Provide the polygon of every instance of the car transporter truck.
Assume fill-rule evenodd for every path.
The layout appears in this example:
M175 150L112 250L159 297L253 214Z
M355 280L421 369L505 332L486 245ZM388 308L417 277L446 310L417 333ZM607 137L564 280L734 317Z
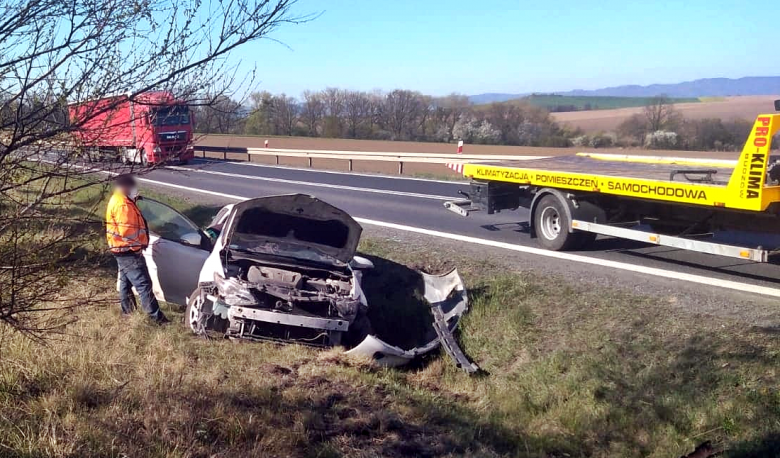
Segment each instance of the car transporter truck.
M712 242L713 231L737 231L780 234L780 160L770 157L771 140L780 129L780 114L758 115L738 161L588 154L529 160L450 165L472 181L465 199L446 202L445 207L463 216L481 209L489 214L524 207L530 210L530 233L544 248L552 250L577 250L592 242L599 234L682 249L766 263L776 247L746 247ZM774 106L780 112L780 100Z

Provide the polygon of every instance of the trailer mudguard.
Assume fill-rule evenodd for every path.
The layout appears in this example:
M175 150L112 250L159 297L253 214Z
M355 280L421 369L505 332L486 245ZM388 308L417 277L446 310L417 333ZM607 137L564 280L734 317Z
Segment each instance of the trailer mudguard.
M604 210L591 202L578 200L574 194L566 193L554 188L543 188L536 192L531 203L529 215L529 233L532 238L536 238L536 232L533 223L537 207L540 200L547 195L553 195L563 203L569 221L578 220L603 223L607 222L606 214ZM575 231L570 227L567 229L571 233Z

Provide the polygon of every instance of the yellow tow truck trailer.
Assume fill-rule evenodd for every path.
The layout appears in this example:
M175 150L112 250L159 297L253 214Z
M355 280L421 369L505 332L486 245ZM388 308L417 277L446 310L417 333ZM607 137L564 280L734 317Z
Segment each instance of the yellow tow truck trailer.
M714 231L731 230L780 234L780 160L770 156L772 139L780 130L780 114L758 115L738 161L613 155L607 154L581 154L540 159L481 163L466 163L459 166L464 176L472 180L466 198L444 203L445 207L466 217L472 211L484 210L489 214L524 207L530 210L530 231L543 247L553 250L577 249L594 240L598 234L766 263L773 251L764 247L744 247L715 243L709 240ZM780 112L780 100L774 106Z

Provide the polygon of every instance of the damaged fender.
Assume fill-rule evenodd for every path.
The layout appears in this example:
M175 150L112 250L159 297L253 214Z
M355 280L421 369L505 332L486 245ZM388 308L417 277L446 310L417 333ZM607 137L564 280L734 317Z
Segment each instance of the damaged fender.
M475 373L480 369L477 365L468 360L458 345L452 332L457 328L460 319L468 309L468 298L464 283L457 270L453 270L445 275L433 275L421 273L424 281L424 297L430 306L434 320L433 325L437 337L424 345L407 350L388 344L375 336L369 335L357 346L345 353L349 355L357 355L373 359L377 364L387 367L398 367L406 364L416 357L430 352L436 349L441 345L445 351L455 362L459 367L468 373Z

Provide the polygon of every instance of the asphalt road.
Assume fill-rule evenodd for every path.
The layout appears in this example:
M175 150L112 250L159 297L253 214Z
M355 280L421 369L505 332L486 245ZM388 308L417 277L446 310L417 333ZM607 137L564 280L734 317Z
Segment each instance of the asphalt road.
M245 197L253 197L289 193L304 193L314 195L345 210L355 217L373 220L522 246L537 246L527 233L524 224L529 219L527 210L490 215L475 212L470 217L462 217L443 208L444 200L458 197L458 190L467 191L467 183L438 181L296 169L242 163L197 160L190 165L157 170L145 175L147 179L202 191ZM615 239L601 238L587 250L575 254L598 260L612 261L713 278L716 283L721 280L780 289L780 266L773 264L760 264ZM742 237L741 243L748 241L755 245L780 246L780 237L751 235ZM485 250L486 257L502 256L500 249ZM737 235L719 236L721 240L735 242ZM647 277L634 273L635 281L648 281ZM590 269L601 269L591 264Z

